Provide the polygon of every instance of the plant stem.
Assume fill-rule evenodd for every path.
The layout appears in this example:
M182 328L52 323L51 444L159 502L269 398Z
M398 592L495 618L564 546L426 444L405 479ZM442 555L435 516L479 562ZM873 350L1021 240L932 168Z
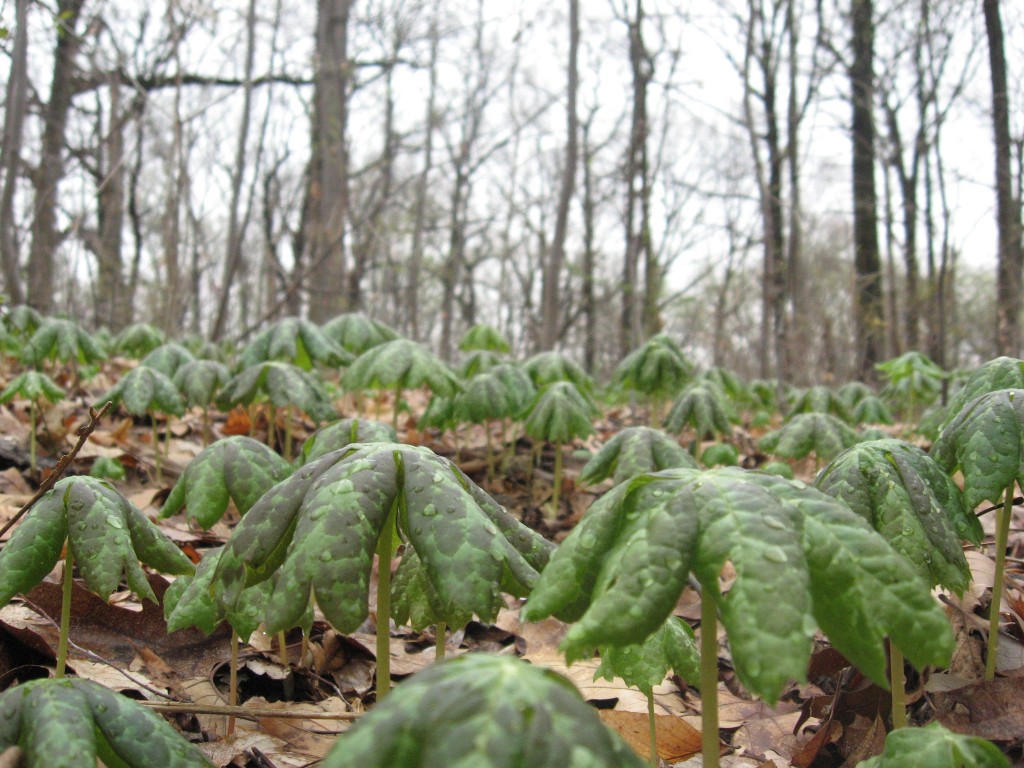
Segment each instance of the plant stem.
M484 427L486 439L487 461L487 483L493 483L494 479L495 459L492 445L491 430L491 420L487 419L484 423Z
M32 473L35 473L37 465L37 448L36 425L37 420L36 415L36 406L35 401L31 401L29 409L30 419L30 469Z
M653 689L649 689L646 693L648 713L649 729L649 739L650 761L652 768L658 768L657 740L656 735L656 725L654 709L654 700Z
M702 589L701 602L701 687L702 746L703 768L719 768L719 754L718 699L717 695L718 673L717 606L710 588Z
M563 454L561 442L555 442L554 472L554 476L551 507L551 520L557 520L559 513L559 506L563 469Z
M267 438L266 443L269 448L276 451L275 442L276 444L276 409L273 403L268 403L267 414L268 425L267 430Z
M283 456L285 460L291 462L293 458L292 454L293 442L293 433L290 409L284 411L285 425L284 452Z
M159 445L159 434L158 427L155 416L155 413L151 413L151 426L154 457L155 483L159 486L162 482L162 454Z
M396 499L388 516L377 544L378 568L376 647L376 699L378 703L387 695L390 689L390 643L389 630L391 603L391 577L390 568L398 506L398 499Z
M209 447L211 434L210 429L210 416L209 405L203 407L203 418L202 422L203 432L203 447Z
M287 647L286 634L284 630L280 630L277 634L279 649L279 658L282 665L288 667L290 664L287 651Z
M892 642L890 637L889 650L892 725L893 729L907 727L906 697L905 690L906 681L904 671L904 658L902 653Z
M239 637L236 630L232 627L231 640L231 655L229 667L229 705L235 708L238 704L238 669ZM235 714L228 715L226 734L229 738L233 735L235 728Z
M1001 599L1003 588L1005 565L1005 560L1010 520L1012 516L1012 507L1014 486L1011 482L1004 494L1004 503L1001 513L997 517L995 549L995 572L993 582L989 622L989 632L985 673L985 680L993 680L995 675L998 645L998 639Z
M445 622L437 622L435 625L435 663L441 661L445 658L446 650L446 633L447 627Z
M62 577L63 581L61 618L55 676L59 679L65 677L65 672L68 648L73 582L73 570L74 560L69 541L65 541L65 559Z

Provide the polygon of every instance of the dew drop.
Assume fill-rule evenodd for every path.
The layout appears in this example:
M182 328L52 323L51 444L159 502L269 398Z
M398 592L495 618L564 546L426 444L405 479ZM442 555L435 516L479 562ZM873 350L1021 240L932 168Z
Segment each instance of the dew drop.
M907 526L903 526L902 532L904 536L908 536L912 535L912 531L911 527Z
M318 520L323 517L327 510L323 507L318 507L309 512L308 518L312 521Z
M438 512L436 505L432 503L429 503L422 508L421 513L423 516L430 517L436 516Z
M122 529L123 525L122 521L118 518L109 514L106 519L106 523L111 527L117 529Z
M85 531L87 527L87 524L83 521L84 522L79 522L76 527L78 531Z
M768 527L777 530L785 530L787 526L786 526L784 522L775 517L766 517L764 520L764 524Z
M70 503L70 508L75 511L81 511L84 506L83 502L79 500L75 500Z
M331 552L324 550L320 555L320 560L323 562L330 562L333 558Z
M586 531L581 535L579 543L582 548L587 549L593 549L597 542L597 537L592 531Z
M777 547L768 547L763 553L764 559L770 562L780 564L788 562L788 557L782 549Z
M432 478L432 482L436 484L443 482L444 476L441 471L435 471Z

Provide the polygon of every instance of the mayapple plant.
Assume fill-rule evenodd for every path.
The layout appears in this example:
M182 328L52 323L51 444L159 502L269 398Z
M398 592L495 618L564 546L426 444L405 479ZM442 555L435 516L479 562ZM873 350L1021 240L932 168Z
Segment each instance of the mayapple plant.
M35 473L37 461L37 444L36 429L40 401L45 399L52 403L60 401L66 394L63 388L59 387L47 374L39 371L30 370L22 373L10 382L0 395L0 404L4 404L19 396L29 401L30 432L29 436L30 448L30 470Z
M380 422L366 419L342 419L315 431L304 443L301 454L301 464L307 464L330 452L344 448L354 443L383 442L397 442L397 436L393 428Z
M814 453L816 463L830 460L843 451L861 440L860 435L839 418L828 413L812 412L805 412L792 415L780 428L762 436L759 445L761 451L790 459L800 459Z
M211 436L210 423L210 409L222 387L230 380L231 376L227 366L215 360L205 359L197 359L180 366L175 372L172 381L179 391L186 406L201 408L203 413L202 430L204 447L209 445Z
M731 435L733 411L731 405L722 391L715 385L709 382L697 382L687 386L674 402L665 419L665 428L669 433L680 434L688 425L696 431L698 439L716 435L727 437Z
M307 372L317 364L332 368L348 365L355 359L353 354L333 341L314 322L294 317L286 317L274 323L256 335L242 351L239 362L244 369L269 361L280 361L292 364Z
M662 431L648 427L639 426L621 429L585 464L578 479L581 485L594 485L612 476L613 484L617 485L639 474L678 467L697 469L698 465L691 455L672 438Z
M568 661L588 657L600 646L634 644L659 628L672 612L693 571L701 587L701 681L704 766L718 765L717 671L719 611L728 635L737 676L747 689L773 703L790 680L805 678L816 626L821 628L839 650L873 680L885 684L884 636L918 666L946 664L954 646L947 618L928 590L928 586L872 527L844 504L815 489L768 474L735 468L701 470L677 469L642 475L618 486L594 503L552 556L523 609L523 620L536 621L551 615L573 623L561 646ZM728 561L738 575L727 594L722 595L719 576Z
M136 507L107 482L86 476L62 479L33 506L0 552L0 606L5 605L14 595L30 590L52 570L64 550L63 599L57 665L58 676L63 676L66 659L71 602L72 570L76 563L89 589L106 600L125 578L131 591L156 603L156 598L139 564L140 560L165 573L185 575L195 571L191 561Z
M677 343L665 334L657 334L649 339L642 345L628 354L618 365L613 373L611 384L613 388L641 393L647 401L649 408L649 423L653 425L660 423L664 403L675 397L692 377L694 367Z
M374 554L378 555L377 620L377 695L381 699L390 687L388 618L391 613L391 562L397 538L412 544L447 616L474 614L491 621L503 605L502 592L525 596L546 562L552 545L517 521L451 463L427 449L392 443L358 444L322 456L268 491L249 511L235 529L219 561L216 577L222 586L220 598L226 607L234 607L243 590L280 572L266 614L266 630L272 633L295 625L313 597L327 620L341 632L353 632L368 616L368 593Z

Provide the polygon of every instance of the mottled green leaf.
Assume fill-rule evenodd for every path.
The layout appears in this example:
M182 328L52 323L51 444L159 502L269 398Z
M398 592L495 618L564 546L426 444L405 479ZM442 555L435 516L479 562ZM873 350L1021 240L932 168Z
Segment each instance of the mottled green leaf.
M594 485L611 476L616 485L638 474L677 467L698 468L694 458L674 440L663 432L652 428L640 426L625 428L616 433L583 467L579 479L580 485Z
M113 350L115 354L127 356L136 359L140 359L165 342L164 332L149 323L137 323L128 326L118 333L113 342Z
M945 410L946 418L941 426L943 427L957 415L971 401L982 395L1005 389L1024 389L1024 360L1004 356L993 359L976 368L953 394Z
M350 390L381 389L387 390L428 388L435 394L444 397L451 397L462 388L458 379L452 370L442 361L420 344L407 339L395 339L373 347L364 352L348 369L342 378L342 386Z
M59 318L44 318L20 353L22 362L29 365L38 365L45 360L54 359L64 363L75 362L82 364L96 362L105 358L105 353L88 333L71 320Z
M612 375L612 388L630 390L652 397L669 398L676 396L693 374L693 365L686 357L682 349L671 338L664 334L657 334L649 339L642 345L628 354L618 365Z
M257 364L243 370L226 383L217 398L217 404L223 410L229 410L239 404L250 404L259 397L265 397L276 407L297 407L316 421L327 421L335 417L335 411L326 390L314 375L289 363L271 361Z
M697 683L700 678L700 656L692 628L678 617L672 616L641 643L620 646L616 645L600 648L601 664L595 672L594 679L601 677L610 681L619 676L627 685L639 688L645 695L650 695L653 688L663 682L670 669L685 680Z
M313 322L299 318L289 317L281 319L256 335L240 354L240 362L243 368L248 368L264 362L276 360L292 364L303 370L310 371L315 363L330 367L338 367L350 364L354 359L353 354L332 340Z
M456 395L453 401L454 416L457 422L462 423L484 424L489 421L516 416L520 409L520 402L518 397L510 391L499 377L489 373L482 373L474 376L465 384L464 390Z
M205 407L213 404L221 388L230 380L231 376L227 367L221 363L214 360L200 359L185 363L176 372L173 378L173 382L178 389L187 405Z
M819 475L815 484L819 489L841 500L867 521L899 552L912 562L920 575L932 584L938 584L961 595L970 582L971 574L961 546L962 538L979 544L983 532L977 518L964 510L960 490L949 476L920 448L899 440L887 439L861 443L840 454Z
M45 373L31 370L22 373L15 377L0 394L0 404L6 404L16 397L20 397L35 402L45 399L54 403L61 401L65 395L65 391L59 386Z
M703 471L677 469L638 476L597 500L553 555L522 612L531 622L553 614L566 621L576 621L562 645L568 659L586 656L596 647L631 644L655 631L672 611L692 569L707 594L718 595L720 570L729 561L738 575L727 595L718 599L738 675L748 689L773 702L791 679L804 678L816 623L837 647L871 678L884 684L885 654L882 640L887 635L917 666L945 663L952 650L952 636L944 614L931 596L927 586L871 527L842 503L814 489L771 475L730 468Z
M169 378L173 379L179 369L188 364L195 361L195 356L187 349L178 343L167 343L158 347L145 356L139 364L160 372Z
M215 442L190 461L184 472L170 492L159 514L165 518L175 514L185 507L187 519L196 521L204 530L211 528L224 515L230 499L240 514L244 515L265 492L291 474L293 467L274 451L258 441L245 436L232 436Z
M859 399L854 407L852 414L854 424L885 424L890 425L894 423L893 418L887 407L881 399L874 395L868 395Z
M414 676L342 737L322 763L322 768L419 768L425 766L492 768L519 766L534 768L640 768L644 765L616 734L605 728L571 683L549 670L506 657L470 654L434 666Z
M732 414L731 409L723 393L714 385L709 382L700 382L688 386L674 402L665 421L667 431L678 434L688 426L696 430L699 436L718 435L728 436L732 430L731 422Z
M552 350L539 353L530 358L523 364L523 368L538 390L550 384L557 382L569 382L573 384L583 393L590 394L594 389L593 379L576 363L560 352Z
M407 625L417 631L421 631L427 627L443 621L450 628L457 630L465 626L472 617L471 613L451 604L445 605L425 572L422 562L411 545L406 545L392 584L392 596L391 617L398 626Z
M321 330L329 339L355 355L360 355L372 347L400 338L398 332L384 323L368 318L363 313L347 313L338 316L329 321L322 326Z
M171 379L165 373L141 365L124 373L119 381L100 398L98 402L111 401L116 404L121 403L130 414L140 416L155 413L161 413L179 416L184 413L184 404L178 391Z
M466 351L483 350L504 353L510 353L510 346L507 340L493 327L485 324L479 324L470 328L461 339L458 346L460 351Z
M467 355L462 362L458 372L463 379L467 379L478 374L488 372L493 368L508 362L504 356L494 352L485 350L477 350Z
M854 421L852 413L844 398L830 388L818 385L810 387L800 393L792 403L787 418L787 422L799 414L810 413L830 414L845 423L850 424Z
M841 420L829 414L813 412L796 414L780 428L764 435L759 442L760 451L787 458L799 459L813 453L821 460L828 461L843 451L861 440L860 436L851 428Z
M398 436L390 425L367 419L342 419L316 431L305 442L302 449L302 463L308 463L330 452L344 448L353 443L380 442L395 442Z
M964 477L963 501L966 509L973 510L984 500L998 503L1007 487L1017 481L1024 480L1024 451L1021 446L1024 435L1024 389L1007 389L984 394L969 402L942 431L931 452L934 459L950 475L959 469Z
M556 381L543 386L534 399L523 427L527 434L534 439L564 444L574 439L585 437L593 432L593 420L600 415L600 411L590 398L570 381Z
M889 733L886 738L884 752L880 755L859 763L857 768L1009 768L1011 762L994 744L982 738L956 733L947 729L936 721L923 728L900 728Z
M53 568L60 557L67 534L67 523L62 496L51 490L38 501L22 520L0 552L0 606L5 605L17 594L27 592L44 578Z

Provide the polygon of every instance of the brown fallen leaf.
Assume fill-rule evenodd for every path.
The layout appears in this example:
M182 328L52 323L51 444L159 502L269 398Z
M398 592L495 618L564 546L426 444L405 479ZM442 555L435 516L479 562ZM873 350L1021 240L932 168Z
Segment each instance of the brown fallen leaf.
M1001 743L1020 743L1024 738L1024 677L1013 677L973 683L941 693L936 693L933 698L939 722L954 731L984 738Z
M656 749L659 757L668 762L683 760L701 751L701 732L691 726L680 718L668 715L655 715L656 731ZM643 758L649 759L650 755L649 723L647 714L609 710L598 710L598 715L605 724L618 732L634 751Z

